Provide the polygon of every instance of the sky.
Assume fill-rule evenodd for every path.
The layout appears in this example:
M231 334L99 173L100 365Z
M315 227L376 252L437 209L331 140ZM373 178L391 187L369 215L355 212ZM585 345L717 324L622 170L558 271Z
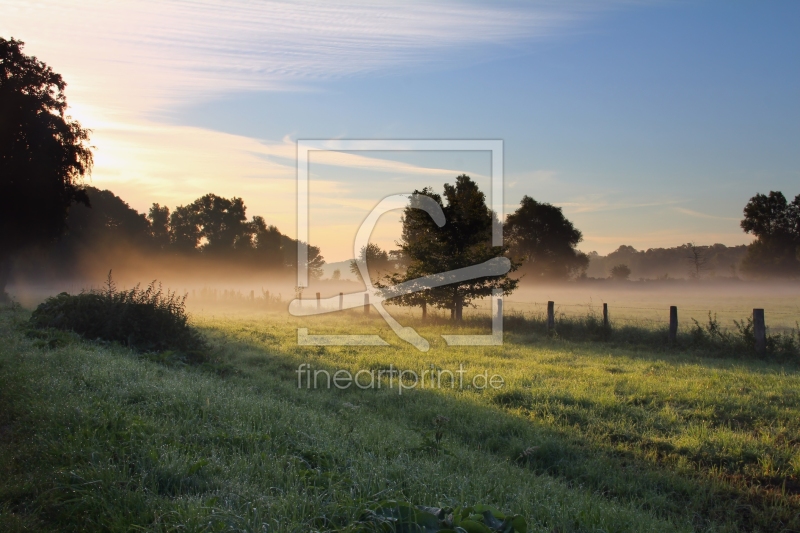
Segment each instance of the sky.
M296 140L301 139L501 139L504 147L504 210L512 213L524 195L557 205L585 236L578 248L605 254L624 244L643 249L687 243L736 245L751 242L739 227L743 206L755 193L780 190L791 199L800 191L800 2L690 1L496 2L323 2L102 1L0 0L0 36L24 40L26 53L35 55L65 77L70 114L91 130L96 164L88 184L113 191L142 213L154 202L174 208L207 193L243 197L250 215L260 215L289 235L296 235ZM353 239L361 222L383 196L431 186L437 190L463 172L471 175L487 193L492 163L488 152L314 152L310 161L309 236L330 263L353 257ZM372 240L390 249L399 234L397 215L382 217Z

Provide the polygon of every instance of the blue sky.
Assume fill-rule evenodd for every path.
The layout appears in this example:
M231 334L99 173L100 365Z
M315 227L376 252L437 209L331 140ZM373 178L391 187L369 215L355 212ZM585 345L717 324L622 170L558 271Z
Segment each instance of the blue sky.
M199 37L169 47L155 39L143 50L134 39L116 42L117 48L142 61L129 60L116 72L124 79L155 65L165 67L128 84L140 88L130 96L131 110L120 100L91 108L90 90L78 88L78 110L85 99L86 120L113 124L103 142L106 153L117 153L100 164L94 180L131 197L133 205L143 210L151 201L184 202L203 188L244 197L251 210L290 231L292 213L284 200L278 205L254 197L272 186L286 193L292 173L260 175L257 170L232 165L227 176L190 178L203 172L202 165L186 163L193 151L209 152L201 140L185 145L185 138L225 134L224 142L239 146L276 166L292 169L293 150L286 148L296 139L355 138L404 139L471 138L504 140L507 209L513 209L524 194L558 205L586 236L580 248L605 253L624 243L640 248L677 245L685 242L738 244L750 241L737 226L743 205L754 193L780 190L792 197L800 192L800 2L665 2L551 3L444 3L441 11L418 10L406 21L399 9L351 4L338 11L332 7L308 24L324 8L306 3L304 13L286 7L289 37L252 47L261 37L256 28L251 41L202 40L202 29L214 19L213 12L182 22ZM344 197L388 177L335 164L322 170L330 195ZM476 156L385 154L381 157L423 167L480 173L486 165ZM367 213L367 203L354 209L346 201L329 203L321 222L354 224ZM147 143L184 155L163 158L161 166L132 171L120 162L148 152ZM84 87L94 79L106 84L99 65L63 62ZM347 258L348 242L320 231L323 250L332 261ZM157 34L148 24L128 15L128 33ZM436 172L405 183L441 185L447 178ZM28 47L39 46L46 61L47 39L34 32ZM230 20L232 34L253 13L246 12ZM142 126L134 136L119 124L126 121ZM388 226L378 240L390 245L393 230ZM0 25L0 30L26 40L26 35ZM27 32L23 14L11 22ZM168 62L172 49L184 50ZM324 25L345 27L339 34ZM261 151L264 145L287 149Z

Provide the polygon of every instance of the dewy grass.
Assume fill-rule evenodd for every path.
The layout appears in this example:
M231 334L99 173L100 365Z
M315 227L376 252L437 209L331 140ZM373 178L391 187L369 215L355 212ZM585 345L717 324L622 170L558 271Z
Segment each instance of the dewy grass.
M215 358L228 364L226 377L196 369L165 367L118 346L98 346L69 336L51 344L19 334L26 313L7 311L1 315L0 381L2 385L0 529L92 530L346 531L376 502L390 498L431 506L489 505L526 517L530 531L787 531L798 530L800 457L800 382L796 367L758 361L707 359L698 355L533 336L511 330L504 346L446 348L438 335L451 325L414 323L433 346L425 355L395 340L380 320L357 314L316 318L306 324L316 333L381 333L392 347L300 347L296 343L298 321L275 312L228 319L198 318ZM400 395L390 389L298 389L296 369L303 362L319 369L454 368L463 363L468 378L485 371L505 377L503 390L453 389L412 390ZM461 331L480 333L484 325L472 324Z

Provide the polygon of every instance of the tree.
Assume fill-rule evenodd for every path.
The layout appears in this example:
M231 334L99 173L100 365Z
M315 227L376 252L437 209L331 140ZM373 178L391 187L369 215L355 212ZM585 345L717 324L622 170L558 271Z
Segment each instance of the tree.
M390 275L391 263L388 252L382 249L377 244L369 243L360 250L359 259L365 262L371 277L373 281L382 278L381 274ZM355 259L350 261L349 269L356 277L359 281L363 281L358 265Z
M170 242L169 226L170 214L170 209L166 206L161 206L157 203L153 203L149 211L148 218L150 225L151 235L154 246L159 249L168 249Z
M170 246L176 251L180 253L189 253L197 251L200 242L201 234L200 230L193 212L190 206L179 206L174 209L170 215L170 222L169 226L170 238Z
M446 223L440 228L423 210L415 209L412 202L403 212L401 240L398 244L407 264L405 272L388 278L391 283L411 281L423 277L482 263L494 258L503 256L509 251L507 246L491 246L493 214L486 205L485 197L475 182L465 175L457 176L455 185L445 184L443 198L428 187L414 193L428 196L440 205L445 216ZM450 310L452 319L461 321L463 307L470 305L473 300L490 296L495 288L508 295L516 288L518 281L505 274L501 276L489 276L435 288L396 299L400 305L422 305L424 310L429 305ZM516 270L519 264L512 261L511 271Z
M80 204L73 206L69 213L67 220L68 229L64 240L70 245L82 248L99 247L114 245L131 245L142 246L147 245L151 238L151 228L149 220L142 214L133 209L126 202L109 190L102 190L89 186L84 188L92 208Z
M524 196L518 209L507 217L505 228L512 255L522 261L522 271L535 279L566 279L587 269L589 262L588 256L575 248L578 243L582 241L582 234L563 214L561 208L545 203L541 203L528 196Z
M628 280L631 273L631 269L625 264L619 264L612 267L611 272L611 279L618 281L623 281Z
M246 222L246 208L242 199L236 197L229 199L212 194L208 194L194 201L189 207L195 222L199 229L200 238L205 240L201 247L202 251L209 253L223 253L236 248L250 248L252 236L251 228Z
M707 261L706 252L708 247L697 246L694 242L691 242L686 245L688 252L687 259L689 263L689 276L693 279L699 280L707 268Z
M0 294L4 295L12 256L27 245L50 242L60 237L66 228L66 220L70 206L77 201L89 206L88 197L80 186L81 179L91 170L92 162L91 148L88 144L90 132L66 114L67 104L64 92L66 85L62 78L43 62L22 52L23 42L13 39L0 38Z
M282 239L282 235L276 226L272 225L267 226L263 217L259 216L254 216L250 222L253 239L254 254L258 265L270 269L276 269L284 267L283 258L283 253L281 249Z
M310 279L321 279L324 272L323 269L325 262L324 258L319 247L305 243L307 247L307 267ZM283 255L284 266L291 269L297 268L297 249L300 242L285 235L281 235L281 248Z
M756 240L748 246L747 254L742 262L742 270L752 275L761 276L794 277L800 275L800 203L800 194L789 204L781 192L771 191L769 195L757 194L749 200L743 211L744 217L740 225L744 231L755 236Z
M792 223L786 197L779 191L770 191L769 196L759 193L751 198L743 210L744 218L740 224L745 233L751 233L758 238L774 236L784 233L792 233ZM800 203L800 194L795 199L795 204Z

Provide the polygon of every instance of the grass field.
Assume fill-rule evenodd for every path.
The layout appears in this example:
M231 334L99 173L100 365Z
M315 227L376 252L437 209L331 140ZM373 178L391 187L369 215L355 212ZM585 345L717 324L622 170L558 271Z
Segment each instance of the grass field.
M800 531L800 365L705 355L700 351L640 345L634 342L577 342L511 327L502 347L446 347L438 334L455 330L445 322L405 319L433 344L425 354L397 341L383 322L359 313L294 319L281 312L249 310L196 314L195 321L210 340L212 363L192 368L173 361L169 354L140 356L120 346L87 342L65 332L26 333L26 310L3 310L0 339L0 496L1 530L104 531L346 531L370 504L390 497L424 505L456 506L483 503L526 516L530 531ZM382 388L335 388L298 386L298 368L303 363L313 370L384 371L390 368L427 372L427 386L382 382ZM318 333L379 333L392 344L386 347L301 347L295 341L299 325ZM501 375L502 388L469 386L476 374ZM485 333L486 326L470 320L460 333ZM462 389L443 371L464 368ZM430 386L431 370L445 377L441 387Z

